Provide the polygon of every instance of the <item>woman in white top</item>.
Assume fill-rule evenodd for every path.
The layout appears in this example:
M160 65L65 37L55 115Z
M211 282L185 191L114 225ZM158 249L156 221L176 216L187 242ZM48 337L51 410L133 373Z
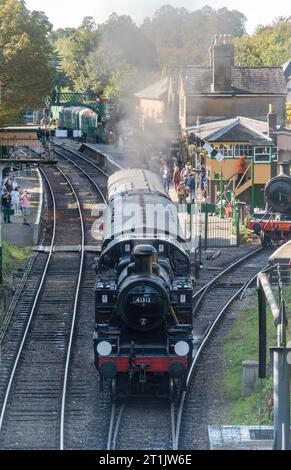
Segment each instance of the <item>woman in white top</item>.
M14 207L15 215L17 216L21 215L20 210L20 193L17 187L11 192L12 203L13 209Z

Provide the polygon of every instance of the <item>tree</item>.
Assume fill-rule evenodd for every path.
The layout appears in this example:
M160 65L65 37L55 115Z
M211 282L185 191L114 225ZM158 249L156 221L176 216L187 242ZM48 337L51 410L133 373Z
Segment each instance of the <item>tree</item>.
M25 7L25 2L18 0L0 0L0 73L1 91L0 126L20 122L20 114L23 109L43 106L45 99L50 93L53 74L52 58L53 52L48 36L52 27L44 13L35 11L31 12Z
M208 50L212 42L214 34L226 33L238 37L245 33L246 16L236 10L229 10L226 8L216 10L208 6L202 8L191 12L184 8L175 8L169 5L165 5L156 11L152 21L148 17L141 27L142 31L153 40L156 46L158 55L158 60L160 67L180 66L192 64L203 65L208 65Z
M98 47L99 41L99 34L97 26L93 18L91 17L85 17L80 27L78 28L72 28L60 29L52 34L52 39L56 53L60 58L60 69L64 72L67 77L68 81L76 91L83 91L90 88L90 84L92 79L87 72L86 63L89 55Z
M288 60L290 60L291 52L291 17L287 18L280 18L274 21L272 25L264 26L258 26L253 36L244 36L236 40L236 62L243 66L279 66Z

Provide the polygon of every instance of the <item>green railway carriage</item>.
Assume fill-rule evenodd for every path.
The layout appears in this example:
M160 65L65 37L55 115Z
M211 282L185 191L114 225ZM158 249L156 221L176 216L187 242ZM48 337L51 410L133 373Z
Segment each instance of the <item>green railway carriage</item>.
M88 139L96 141L98 122L98 115L91 110L86 108L84 109L83 107L83 109L79 114L79 121L80 129L87 134Z
M66 107L61 110L59 117L60 117L59 123L60 127L67 129L77 130L81 130L82 132L87 134L88 139L96 141L98 122L98 115L94 112L88 108L80 107Z

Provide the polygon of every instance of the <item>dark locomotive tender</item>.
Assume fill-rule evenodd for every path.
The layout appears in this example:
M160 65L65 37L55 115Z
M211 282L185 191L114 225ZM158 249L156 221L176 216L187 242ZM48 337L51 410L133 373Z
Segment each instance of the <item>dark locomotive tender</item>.
M101 255L98 260L95 298L96 306L96 320L94 336L95 363L100 374L102 386L105 380L110 381L113 396L123 396L137 392L146 392L173 395L177 383L184 385L187 372L191 364L193 351L192 297L193 293L190 258L183 247L183 237L177 215L175 206L163 188L157 176L146 170L132 169L118 172L109 178L108 205L106 213L104 238Z
M261 239L262 246L267 247L275 242L291 240L291 188L290 163L280 163L280 174L268 181L265 187L265 196L266 208L264 214L258 218L254 217L250 222L249 226Z

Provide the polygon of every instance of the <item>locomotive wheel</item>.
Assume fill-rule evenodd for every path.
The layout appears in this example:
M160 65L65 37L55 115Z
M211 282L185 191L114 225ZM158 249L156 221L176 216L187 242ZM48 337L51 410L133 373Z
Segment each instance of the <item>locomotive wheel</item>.
M261 244L263 248L268 248L271 244L271 239L270 235L265 232L261 232L260 238L261 240Z

